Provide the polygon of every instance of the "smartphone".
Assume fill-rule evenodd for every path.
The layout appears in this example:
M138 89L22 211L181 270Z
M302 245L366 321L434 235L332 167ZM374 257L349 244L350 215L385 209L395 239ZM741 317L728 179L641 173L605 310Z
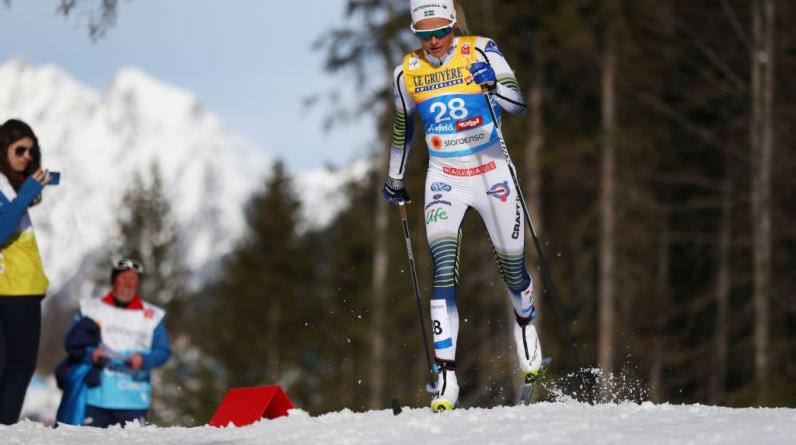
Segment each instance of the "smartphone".
M47 185L58 185L60 182L60 172L54 171L50 171L49 174L50 180Z

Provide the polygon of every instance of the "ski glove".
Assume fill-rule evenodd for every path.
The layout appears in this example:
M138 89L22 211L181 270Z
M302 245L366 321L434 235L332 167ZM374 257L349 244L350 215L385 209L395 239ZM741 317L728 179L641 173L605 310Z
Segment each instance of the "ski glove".
M383 189L383 194L386 200L392 204L397 205L401 202L410 203L411 199L405 189L403 180L387 177Z
M493 89L495 86L497 81L495 71L488 63L482 62L475 62L470 66L470 70L476 83L480 85L486 84L488 88Z

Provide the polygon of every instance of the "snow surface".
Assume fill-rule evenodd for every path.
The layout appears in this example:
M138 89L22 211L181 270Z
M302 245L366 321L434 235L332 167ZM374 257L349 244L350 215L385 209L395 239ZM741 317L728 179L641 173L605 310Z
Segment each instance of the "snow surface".
M72 444L77 445L101 443L126 444L295 444L436 444L447 443L470 444L669 444L676 445L699 444L796 444L796 409L735 409L697 405L656 405L650 402L597 405L593 406L575 402L544 402L525 407L502 407L490 409L461 409L441 414L433 414L426 408L404 408L404 412L396 416L389 410L355 413L348 410L312 417L300 410L292 410L289 416L260 422L246 427L215 428L211 427L182 428L178 427L164 428L134 424L124 429L115 426L106 430L84 427L63 426L53 429L32 421L24 421L12 426L0 426L0 438L3 444Z

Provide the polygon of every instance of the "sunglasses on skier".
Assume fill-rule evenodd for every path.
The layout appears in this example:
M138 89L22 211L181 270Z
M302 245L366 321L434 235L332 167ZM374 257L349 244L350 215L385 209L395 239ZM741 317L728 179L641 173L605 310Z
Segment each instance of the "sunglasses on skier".
M139 262L135 260L129 259L123 259L116 262L113 266L115 270L123 271L128 270L132 270L140 274L144 271L143 265Z
M435 29L429 30L418 30L411 26L411 28L415 35L420 39L425 41L430 40L434 37L441 39L445 37L452 32L454 28L455 22L451 22L451 23L443 27Z

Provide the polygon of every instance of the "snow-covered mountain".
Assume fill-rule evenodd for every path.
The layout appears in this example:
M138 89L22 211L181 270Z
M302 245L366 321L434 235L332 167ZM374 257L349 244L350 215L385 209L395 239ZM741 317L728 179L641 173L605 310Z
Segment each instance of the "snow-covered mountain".
M46 188L43 203L31 211L53 294L68 284L72 293L85 295L84 282L88 267L95 257L107 256L107 248L123 191L129 188L134 171L146 173L154 160L161 168L165 189L182 232L187 265L195 274L204 271L229 250L244 228L243 205L252 192L262 186L272 164L272 156L265 150L233 132L191 92L162 82L134 67L121 70L106 90L98 91L77 81L55 65L36 66L13 58L0 66L0 121L17 117L30 124L39 138L45 167L62 172L61 186ZM297 179L299 188L306 181L314 187L301 194L314 211L314 225L323 223L334 214L329 206L324 207L330 186L365 169L360 166L344 172L313 172Z

